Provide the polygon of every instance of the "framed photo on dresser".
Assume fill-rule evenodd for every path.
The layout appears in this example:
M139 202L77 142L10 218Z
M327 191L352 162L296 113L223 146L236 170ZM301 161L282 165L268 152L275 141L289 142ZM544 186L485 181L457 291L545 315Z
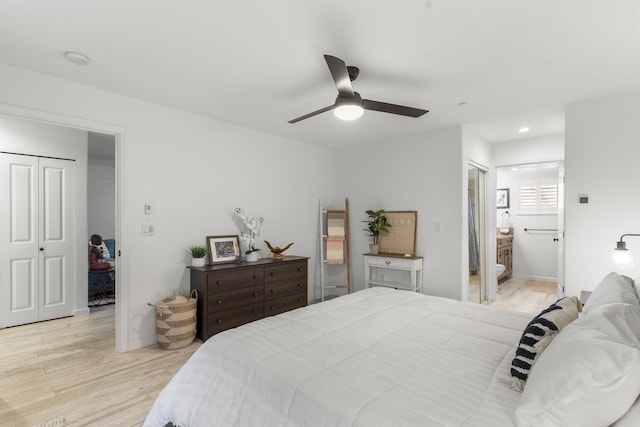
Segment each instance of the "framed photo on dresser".
M207 244L210 256L210 264L216 264L230 262L235 262L241 255L238 235L230 235L226 236L207 236Z

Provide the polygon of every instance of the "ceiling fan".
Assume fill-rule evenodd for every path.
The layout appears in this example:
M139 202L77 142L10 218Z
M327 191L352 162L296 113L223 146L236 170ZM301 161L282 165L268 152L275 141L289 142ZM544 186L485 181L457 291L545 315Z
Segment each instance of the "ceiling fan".
M323 55L327 64L338 91L338 95L334 104L307 114L296 118L289 121L289 123L295 123L330 110L334 110L334 114L338 117L344 120L354 120L361 116L364 110L370 110L417 118L428 112L427 110L393 104L365 99L362 99L359 93L353 90L351 82L355 80L359 74L359 68L352 66L346 66L345 62L341 59L330 55Z

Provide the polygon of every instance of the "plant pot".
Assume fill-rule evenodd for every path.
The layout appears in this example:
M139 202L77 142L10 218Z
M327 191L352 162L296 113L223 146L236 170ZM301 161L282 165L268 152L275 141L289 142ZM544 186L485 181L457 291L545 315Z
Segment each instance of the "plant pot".
M200 257L202 258L192 258L191 266L194 267L203 267L205 264L205 257Z
M245 261L250 262L254 262L258 260L258 256L257 252L251 252L246 254Z
M370 244L370 253L374 255L377 255L379 252L379 244Z

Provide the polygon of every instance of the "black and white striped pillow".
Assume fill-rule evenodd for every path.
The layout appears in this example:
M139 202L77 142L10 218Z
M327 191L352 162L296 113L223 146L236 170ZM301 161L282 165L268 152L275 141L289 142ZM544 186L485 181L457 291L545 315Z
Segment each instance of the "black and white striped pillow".
M578 313L582 310L582 305L577 297L573 296L560 299L537 315L526 327L522 335L511 366L511 376L518 380L523 387L525 383L538 355L547 347L555 335L572 321L578 318Z

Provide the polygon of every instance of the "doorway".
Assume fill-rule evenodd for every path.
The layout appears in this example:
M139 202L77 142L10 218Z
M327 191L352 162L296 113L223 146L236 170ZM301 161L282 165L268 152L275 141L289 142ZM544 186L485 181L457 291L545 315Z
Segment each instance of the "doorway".
M125 129L115 125L19 107L7 105L0 105L0 134L6 134L7 138L0 138L0 150L14 153L18 152L49 157L64 157L76 160L76 188L77 208L75 221L73 225L75 244L75 268L73 274L74 286L74 314L87 313L87 236L86 193L87 149L87 132L95 132L109 134L112 138L113 144L115 172L115 238L121 248L126 245L121 232L123 228L122 216L123 206L120 200L122 184L120 165L122 138ZM119 302L115 307L115 318L116 352L127 351L128 336L127 323L128 300L122 290L127 287L123 280L126 276L126 258L121 256L119 248L117 254L119 267L116 271L116 294L120 295ZM64 137L71 131L86 133L80 144ZM13 137L17 134L25 134L30 136L30 140L21 140Z
M101 239L100 251L103 257L102 261L109 262L113 268L117 268L117 245L115 227L115 135L107 134L90 131L87 138L88 147L87 180L87 224L88 236L98 235ZM103 271L93 272L89 271L89 289L88 294L89 308L92 312L96 308L116 303L117 298L113 271Z
M501 229L509 230L510 236L500 235L500 231L496 230L498 240L509 236L512 268L507 270L499 280L496 299L500 306L514 309L516 300L526 301L527 306L539 300L539 306L549 301L554 302L561 294L562 279L561 274L563 261L559 255L562 251L562 213L564 202L563 198L562 161L535 163L496 167L496 187L502 192L507 192L510 206L497 209L496 223ZM504 224L506 215L509 224ZM507 210L510 214L504 215Z
M486 289L486 225L485 211L486 207L486 171L472 164L468 164L468 210L469 262L469 277L468 302L481 303L487 300Z

